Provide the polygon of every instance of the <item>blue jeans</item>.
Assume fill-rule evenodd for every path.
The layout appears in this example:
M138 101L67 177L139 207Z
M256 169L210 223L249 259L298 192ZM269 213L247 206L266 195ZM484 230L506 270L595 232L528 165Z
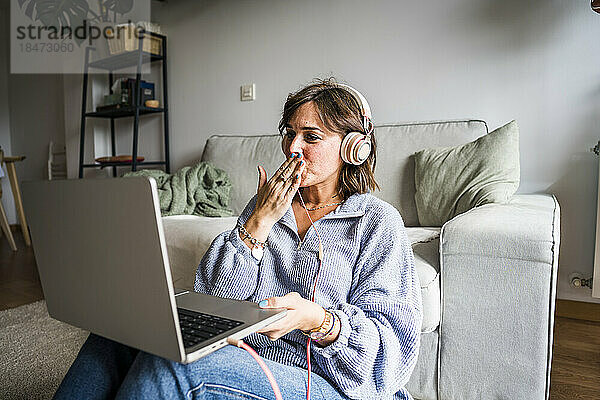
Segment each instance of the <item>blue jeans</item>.
M174 399L234 399L271 400L275 398L268 380L256 362L245 350L232 346L227 346L193 363L185 365L142 352L91 333L56 393L53 399L151 399L155 398ZM289 366L264 359L277 381L284 399L306 399L307 370L301 368ZM336 390L330 383L314 372L311 376L311 399L333 400L347 398Z

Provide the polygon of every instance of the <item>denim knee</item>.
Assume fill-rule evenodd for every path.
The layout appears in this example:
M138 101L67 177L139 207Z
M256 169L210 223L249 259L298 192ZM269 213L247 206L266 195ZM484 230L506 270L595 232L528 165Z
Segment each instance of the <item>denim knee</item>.
M221 384L201 383L201 384L189 390L186 395L186 399L193 400L270 400L268 399L231 386Z
M75 398L100 399L113 398L118 389L125 378L131 365L140 351L94 334L90 334L55 394L53 399L70 399Z

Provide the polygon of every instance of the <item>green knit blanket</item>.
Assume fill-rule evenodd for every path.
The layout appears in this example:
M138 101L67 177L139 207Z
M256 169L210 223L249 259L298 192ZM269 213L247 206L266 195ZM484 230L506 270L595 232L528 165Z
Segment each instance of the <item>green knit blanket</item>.
M124 177L142 176L155 178L157 184L161 212L161 216L180 215L193 215L213 217L223 217L232 215L232 211L228 208L230 200L231 182L226 172L215 167L209 163L201 162L193 166L185 166L172 175L160 170L144 170L126 173Z

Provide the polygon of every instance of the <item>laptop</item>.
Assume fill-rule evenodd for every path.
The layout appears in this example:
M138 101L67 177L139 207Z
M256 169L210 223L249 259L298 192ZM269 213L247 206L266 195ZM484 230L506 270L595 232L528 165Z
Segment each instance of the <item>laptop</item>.
M262 309L254 302L226 299L185 290L176 290L173 286L162 223L156 181L151 177L63 180L28 182L22 184L23 198L29 224L34 252L49 314L56 319L132 347L181 363L190 363L227 345L227 338L241 339L283 317L287 311L283 309Z

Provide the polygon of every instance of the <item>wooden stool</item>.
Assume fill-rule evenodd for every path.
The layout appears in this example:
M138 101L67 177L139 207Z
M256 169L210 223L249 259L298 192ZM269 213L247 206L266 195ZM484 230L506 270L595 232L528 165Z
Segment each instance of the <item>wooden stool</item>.
M22 199L17 177L14 163L25 159L25 156L20 156L4 157L1 149L0 151L0 168L3 162L6 166L6 169L9 179L14 199L15 205L19 219L22 232L26 245L31 247L31 241L22 203ZM11 232L5 212L0 201L0 224L8 239L13 252L17 250L15 242ZM0 188L0 199L2 194L1 187Z

